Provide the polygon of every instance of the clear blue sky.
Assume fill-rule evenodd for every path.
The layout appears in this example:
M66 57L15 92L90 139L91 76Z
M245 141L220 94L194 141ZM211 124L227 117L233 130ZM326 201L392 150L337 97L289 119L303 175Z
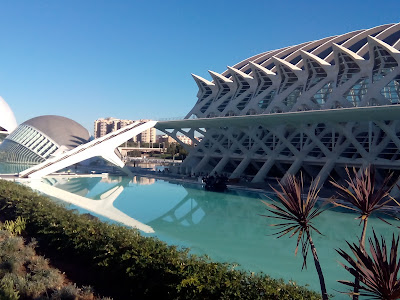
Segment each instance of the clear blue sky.
M129 119L150 118L163 118L184 116L195 104L197 87L190 74L194 73L210 80L207 70L223 72L227 65L232 65L255 54L328 36L400 21L399 0L369 1L297 1L249 0L243 1L176 0L107 1L99 0L35 1L0 1L0 94L12 108L19 123L36 116L48 114L62 115L74 119L92 132L93 122L97 118L110 116Z

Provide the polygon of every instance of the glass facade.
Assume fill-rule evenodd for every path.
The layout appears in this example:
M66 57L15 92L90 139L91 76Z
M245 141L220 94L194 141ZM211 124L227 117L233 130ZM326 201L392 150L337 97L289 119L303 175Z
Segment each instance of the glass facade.
M357 81L355 85L354 85L345 93L344 97L355 107L360 106L360 104L367 92L369 83L369 78L362 78Z
M390 81L388 85L387 85L381 90L381 94L392 104L399 104L400 102L400 75L397 76L393 79L395 80Z
M316 94L315 94L311 97L311 101L321 107L322 106L325 104L328 98L332 92L333 88L332 89L333 83L333 81L329 81L331 82L326 83L322 88L318 90Z
M59 145L42 133L32 127L25 125L21 125L7 137L0 146L0 162L16 163L35 164L42 162L50 157L59 147Z
M298 98L302 93L303 87L304 86L300 85L289 94L283 101L284 104L290 109L294 106Z
M388 51L387 51L381 47L375 46L373 51L374 55L374 64L372 72L373 80L373 82L376 82L380 80L395 69L398 65L397 61L390 55Z
M354 60L348 55L344 53L340 52L338 54L338 58L339 70L337 78L337 86L339 86L343 84L353 77L356 73L359 73L361 69L360 68Z

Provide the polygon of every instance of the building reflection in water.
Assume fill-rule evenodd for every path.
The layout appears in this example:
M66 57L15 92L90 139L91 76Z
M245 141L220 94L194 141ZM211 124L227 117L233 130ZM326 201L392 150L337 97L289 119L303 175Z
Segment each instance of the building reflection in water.
M155 179L154 178L142 177L137 176L133 177L133 178L131 182L134 183L142 185L151 185L155 183Z
M112 181L111 184L107 184L107 188L95 193L89 198L87 198L88 194L96 190L96 186L103 180L99 177L95 178L63 178L58 177L54 178L45 178L41 181L32 181L29 183L32 188L59 199L77 206L104 217L138 229L148 233L155 232L151 227L136 220L113 206L114 202L120 195L132 180L126 176L119 180Z

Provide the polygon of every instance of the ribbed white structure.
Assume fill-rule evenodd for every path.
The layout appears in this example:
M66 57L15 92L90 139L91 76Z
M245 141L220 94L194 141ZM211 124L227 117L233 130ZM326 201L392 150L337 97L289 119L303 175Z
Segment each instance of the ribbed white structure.
M400 169L400 114L394 115L400 107L400 24L388 24L365 30L360 30L259 54L230 67L222 74L209 71L212 81L193 75L199 89L197 102L185 119L208 119L209 123L192 121L183 122L160 122L155 126L174 137L183 134L193 139L197 146L189 149L191 153L180 169L184 173L226 172L233 178L245 176L255 182L262 182L269 177L284 177L288 173L295 174L301 171L311 177L320 177L322 183L330 176L341 177L344 166L361 166L373 163L382 173L386 169ZM380 110L380 117L376 119L373 112L377 106L389 106L394 109ZM324 120L319 113L331 109L330 119ZM205 136L199 144L194 138L196 131ZM296 123L290 122L292 113L305 115L296 118ZM212 121L216 117L222 126ZM356 119L359 111L363 118ZM256 119L251 117L255 115L261 115ZM239 121L233 116L241 116ZM345 118L341 111L346 111Z
M21 124L10 134L7 137L0 146L0 162L23 164L37 164L46 160L51 157L88 141L90 137L88 131L79 124L72 120L64 117L48 115L33 118Z
M194 74L193 77L199 87L198 101L186 117L194 115L198 118L207 118L219 116L227 116L261 114L346 107L354 107L376 105L396 104L400 101L398 94L394 93L400 81L397 77L400 58L400 44L398 40L400 36L400 24L378 26L368 30L363 30L268 52L250 58L238 64L221 74L210 71L213 83Z

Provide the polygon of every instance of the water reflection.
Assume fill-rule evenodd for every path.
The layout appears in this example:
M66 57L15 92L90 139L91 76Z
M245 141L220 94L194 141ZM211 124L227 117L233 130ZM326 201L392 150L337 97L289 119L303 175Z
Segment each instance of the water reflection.
M85 197L101 180L105 179L100 177L84 178L79 178L79 180L71 180L70 178L56 177L44 177L42 181L52 186L63 186L66 191Z
M115 208L113 204L120 194L124 191L124 187L128 185L130 180L126 178L113 182L104 190L97 192L95 188L102 179L100 178L77 178L73 179L67 178L55 178L49 179L47 178L41 181L32 180L29 184L32 188L40 191L46 194L77 206L90 211L96 214L132 227L137 228L147 233L155 232L151 227L136 220L130 216ZM86 197L95 190L95 195L92 195L92 199L86 198ZM85 186L86 182L90 182L89 186Z

